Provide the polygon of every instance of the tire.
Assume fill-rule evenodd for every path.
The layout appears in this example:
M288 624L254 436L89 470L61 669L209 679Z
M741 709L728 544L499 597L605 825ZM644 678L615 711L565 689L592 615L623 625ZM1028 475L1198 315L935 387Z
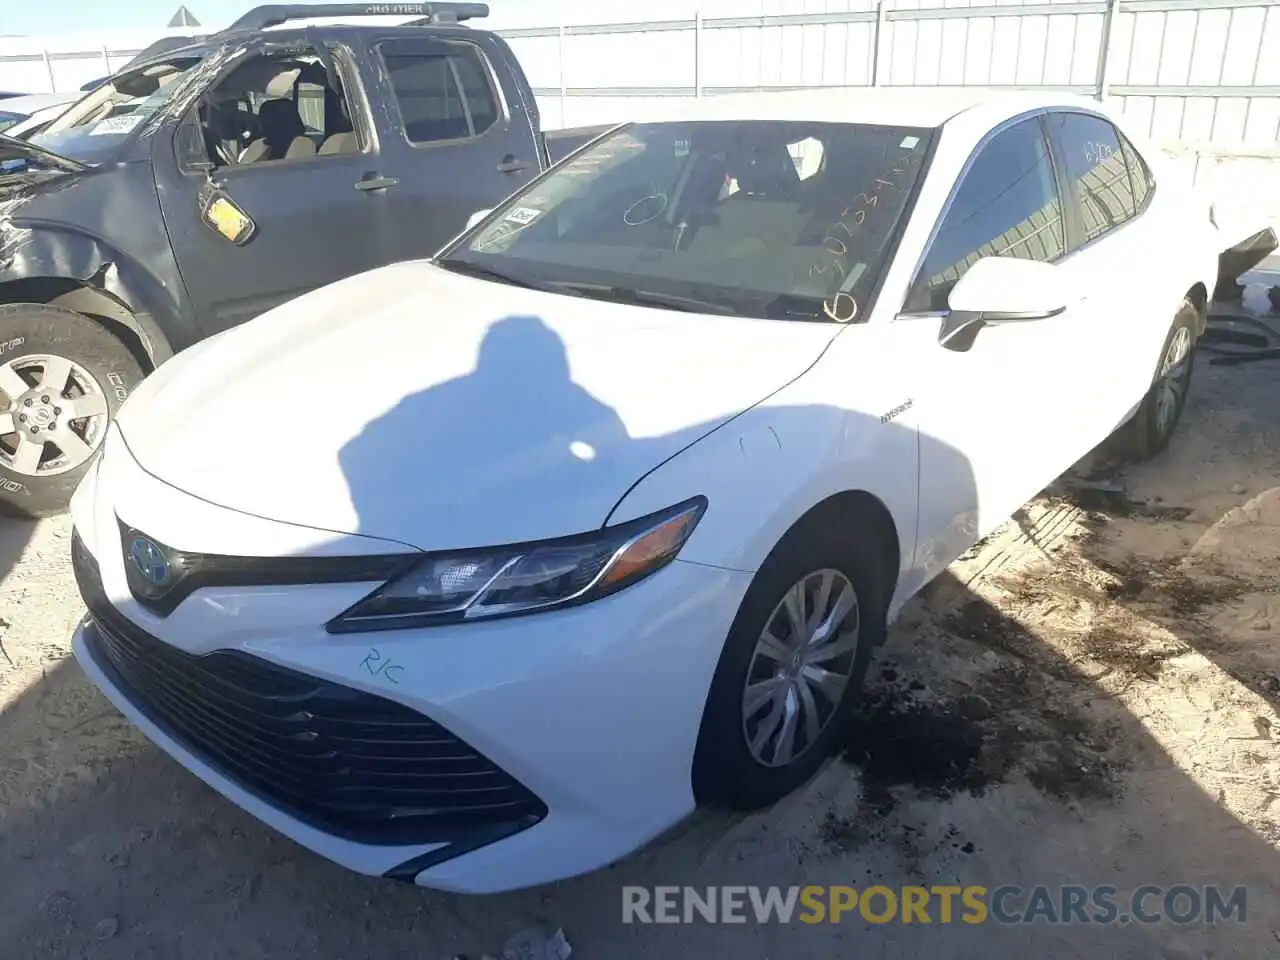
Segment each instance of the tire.
M693 789L699 803L748 810L773 804L808 781L833 753L857 701L874 648L883 641L891 578L871 538L838 538L816 522L792 531L776 546L752 582L730 630L713 679L701 725L693 766ZM791 678L769 680L773 664L766 658L757 656L757 643L769 625L776 636L788 626L785 610L776 612L793 586L812 576L811 589L820 586L824 570L840 574L856 594L858 615L856 645L850 654L823 661L832 672L847 670L847 681L830 713L820 713L820 733L812 738L798 734L793 759L783 764L777 754L778 735L772 736L772 757L766 740L763 757L753 753L747 737L758 735L773 705L747 713L746 683L773 682L775 690L792 683ZM812 684L808 704L797 694L792 702L801 705L801 716L822 697ZM837 634L831 650L844 644L847 635Z
M45 517L65 512L73 492L98 455L110 424L122 403L143 379L143 369L127 347L96 322L74 311L41 304L0 304L0 508L30 517ZM45 377L57 377L56 385L45 390Z
M1164 450L1175 432L1185 406L1193 372L1198 334L1202 324L1199 308L1187 297L1176 315L1162 349L1151 386L1134 416L1119 430L1120 449L1124 456L1135 461L1150 459ZM1180 360L1176 359L1178 353L1184 354Z

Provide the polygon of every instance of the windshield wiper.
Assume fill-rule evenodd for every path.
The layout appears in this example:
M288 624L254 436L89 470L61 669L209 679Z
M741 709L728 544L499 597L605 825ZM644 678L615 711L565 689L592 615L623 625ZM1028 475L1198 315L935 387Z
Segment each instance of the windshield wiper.
M613 302L656 307L686 312L731 315L740 313L736 307L723 301L682 296L655 291L641 290L623 285L594 284L582 282L557 281L547 284L553 288L580 294L587 297Z
M511 275L492 267L461 260L436 260L435 265L447 270L541 292L570 293L594 299L695 313L706 313L722 315L739 315L741 310L726 301L683 296L656 291L640 290L629 286L570 281L536 281Z
M514 276L494 268L460 260L435 260L435 265L443 269L479 278L486 279L518 287L546 292L556 292L556 288L551 285Z
M20 173L35 167L55 171L75 173L88 169L85 165L42 148L28 141L15 139L6 134L0 134L0 170L6 173Z
M778 296L763 306L761 314L770 319L804 321L811 322L824 320L821 297L784 294Z

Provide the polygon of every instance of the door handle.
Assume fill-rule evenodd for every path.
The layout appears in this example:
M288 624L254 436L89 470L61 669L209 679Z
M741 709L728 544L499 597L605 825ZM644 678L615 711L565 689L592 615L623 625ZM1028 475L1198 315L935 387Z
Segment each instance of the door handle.
M497 171L505 173L516 173L527 169L528 164L512 155L506 155L497 167Z
M386 189L399 183L399 178L377 176L379 177L367 177L356 182L355 189L363 191L369 191Z

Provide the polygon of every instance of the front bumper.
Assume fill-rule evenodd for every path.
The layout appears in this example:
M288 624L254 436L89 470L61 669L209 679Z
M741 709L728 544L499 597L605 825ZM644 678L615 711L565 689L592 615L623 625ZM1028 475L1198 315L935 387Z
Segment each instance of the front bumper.
M202 589L166 618L153 617L133 601L125 582L124 553L114 516L161 539L198 551L171 487L164 491L168 508L148 516L161 494L117 447L76 495L72 514L97 571L83 589L92 612L75 634L74 651L91 679L150 739L225 797L304 846L350 869L459 892L488 893L535 885L600 868L630 853L692 811L691 764L705 699L725 635L751 577L679 561L633 588L584 607L509 620L372 635L330 636L322 624L373 588L373 583ZM313 720L344 696L379 710L378 722L408 723L482 762L475 772L506 806L500 815L455 817L442 834L437 823L417 836L402 824L383 833L350 828L313 808L333 801L332 766L304 767L279 737L244 743L244 727L228 732L225 707L209 693L230 678L249 688L271 675L276 702L291 695ZM118 648L122 634L141 652L148 683L130 683ZM397 751L396 760L419 762L419 767L386 767L387 755L365 755L375 773L439 773L421 766L424 757ZM270 774L293 792L287 796L251 775L270 750L283 750ZM154 676L171 659L190 685L194 667L207 671L202 683L183 693L171 675ZM309 770L316 770L313 789L304 786ZM421 798L395 795L409 807ZM324 727L289 730L303 735ZM228 511L227 523L245 521ZM250 677L234 674L248 664ZM212 508L192 505L194 515Z

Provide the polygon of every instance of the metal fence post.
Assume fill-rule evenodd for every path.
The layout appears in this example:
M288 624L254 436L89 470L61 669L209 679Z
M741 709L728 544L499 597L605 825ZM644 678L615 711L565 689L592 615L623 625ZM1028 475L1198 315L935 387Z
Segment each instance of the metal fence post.
M560 122L562 126L567 125L567 88L565 62L566 64L565 43L566 28L563 23L558 26L558 58L560 97Z
M871 70L871 86L882 86L881 61L881 43L885 32L887 0L877 0L875 13L876 17L874 25Z
M1120 10L1121 0L1107 0L1107 4L1099 46L1097 66L1095 98L1101 102L1107 98L1110 84L1109 66L1113 26L1115 17Z
M695 97L699 98L703 96L701 72L701 51L703 32L703 23L701 11L695 12L694 31L694 85Z

